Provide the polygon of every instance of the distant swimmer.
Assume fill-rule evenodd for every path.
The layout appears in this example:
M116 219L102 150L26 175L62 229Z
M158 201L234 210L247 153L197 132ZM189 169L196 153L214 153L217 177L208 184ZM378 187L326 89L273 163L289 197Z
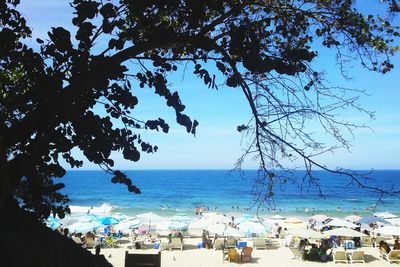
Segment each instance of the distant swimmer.
M340 206L336 208L337 213L338 212L341 211L341 207Z

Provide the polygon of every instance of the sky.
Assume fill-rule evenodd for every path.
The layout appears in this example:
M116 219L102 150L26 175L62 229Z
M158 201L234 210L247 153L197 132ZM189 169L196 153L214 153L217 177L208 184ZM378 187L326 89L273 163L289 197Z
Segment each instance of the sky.
M113 157L117 168L124 169L231 169L245 148L242 137L236 130L237 125L246 124L251 117L250 109L242 92L238 89L223 87L218 90L207 89L200 80L194 79L191 75L172 77L172 88L179 91L182 101L186 106L185 114L200 122L195 136L186 133L185 129L175 123L173 110L166 107L164 101L149 90L135 88L134 93L139 97L139 105L134 114L143 119L155 119L161 116L166 118L171 127L169 134L150 132L140 133L143 139L159 147L159 152L151 154L142 154L140 161L136 163L123 160L122 155L114 152ZM331 84L352 88L366 90L369 96L362 96L359 103L368 110L375 111L376 119L371 121L367 116L354 112L344 111L344 116L350 121L368 125L371 129L361 129L354 131L354 139L350 150L341 150L321 156L318 159L330 168L342 167L356 169L400 169L399 155L400 151L400 77L399 73L400 65L400 58L398 54L393 61L397 68L385 75L370 72L364 69L355 62L349 70L352 80L347 80L342 77L335 62L334 54L325 50L313 64L319 69L327 71L327 78ZM47 40L47 33L53 26L61 26L71 30L72 10L66 1L37 0L33 1L25 1L21 3L19 9L27 20L28 25L32 28L34 38L28 43L33 46L37 45L32 41L39 37ZM258 167L257 162L249 160L245 163L245 168L253 169ZM367 5L360 7L364 10L375 8L374 1L363 1ZM85 161L83 169L98 169L98 166ZM75 155L80 156L79 151L74 151Z

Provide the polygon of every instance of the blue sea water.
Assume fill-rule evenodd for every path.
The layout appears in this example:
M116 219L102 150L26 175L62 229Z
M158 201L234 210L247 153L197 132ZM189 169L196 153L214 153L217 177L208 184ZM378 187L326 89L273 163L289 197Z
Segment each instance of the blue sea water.
M256 213L256 207L249 210L256 197L252 192L252 188L257 172L249 170L244 172L244 178L236 172L220 170L149 170L145 171L124 171L141 190L141 194L130 193L124 185L111 183L111 175L106 174L102 171L68 171L65 177L59 180L67 186L61 192L69 196L71 206L91 207L97 207L106 203L117 207L114 211L132 215L152 211L162 215L172 215L178 212L193 214L195 206L204 206L212 210L227 213L231 212L250 213ZM372 213L368 208L376 203L378 195L368 190L360 188L353 184L349 184L349 178L317 170L316 175L319 179L322 191L326 195L323 200L316 189L311 187L307 192L307 186L301 193L298 185L289 182L275 188L275 199L276 211L267 206L259 209L259 214L267 216L272 215L275 211L283 214L303 216L313 213L323 213L333 215L363 214ZM384 189L400 190L400 170L379 170L372 173L366 184L373 186L377 185ZM383 202L377 207L377 211L389 211L400 216L400 199L392 197L384 197ZM301 171L297 171L292 174L298 178L305 174ZM341 208L340 212L337 211L337 206Z

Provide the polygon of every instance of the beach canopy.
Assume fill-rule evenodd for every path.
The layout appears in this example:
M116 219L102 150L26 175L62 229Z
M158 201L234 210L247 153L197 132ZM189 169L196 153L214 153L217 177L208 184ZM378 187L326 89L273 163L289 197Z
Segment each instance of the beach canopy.
M375 223L390 224L390 222L382 218L373 216L367 216L360 219L361 220L356 221L357 223L366 224Z
M322 234L329 236L337 236L354 237L365 237L366 235L362 233L349 228L343 227L341 227L331 230L326 231Z
M315 220L317 222L323 222L331 218L331 217L328 216L323 214L316 214L318 215L314 215L310 217L310 219Z
M99 222L104 225L114 225L119 223L120 222L117 218L109 216L105 217L103 217L99 219Z
M216 234L220 236L242 237L246 235L245 234L244 232L234 228L225 224L221 224L217 223L218 224L211 225L205 228L207 229L204 229L212 234Z
M396 226L384 226L373 230L372 232L376 234L387 235L396 236L400 236L400 227Z
M362 219L362 217L357 215L350 215L344 218L344 219L351 222L355 222L361 219Z
M288 231L288 234L297 237L304 238L321 239L326 238L326 235L323 234L319 232L309 229L293 229Z
M351 228L355 228L359 227L359 226L355 224L345 220L337 218L334 218L326 224L327 226L342 227Z

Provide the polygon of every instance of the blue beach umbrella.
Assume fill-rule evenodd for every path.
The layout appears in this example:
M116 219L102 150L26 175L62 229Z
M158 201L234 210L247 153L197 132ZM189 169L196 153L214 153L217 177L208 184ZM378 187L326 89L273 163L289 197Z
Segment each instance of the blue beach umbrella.
M101 218L100 217L99 221L101 224L106 225L111 225L118 224L119 222L119 220L113 217L109 216Z

